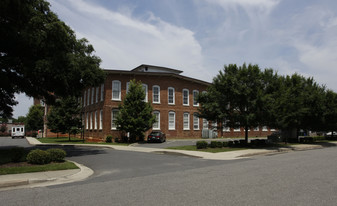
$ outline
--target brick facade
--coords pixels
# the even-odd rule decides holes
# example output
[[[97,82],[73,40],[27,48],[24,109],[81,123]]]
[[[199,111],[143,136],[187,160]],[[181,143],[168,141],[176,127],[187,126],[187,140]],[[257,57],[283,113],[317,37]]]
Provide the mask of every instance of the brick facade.
[[[81,99],[83,106],[83,111],[82,116],[85,128],[84,133],[85,138],[95,140],[104,140],[107,135],[120,138],[123,134],[112,128],[112,111],[117,109],[119,105],[125,97],[127,89],[127,83],[134,79],[141,82],[147,86],[147,100],[151,103],[154,112],[159,113],[159,127],[154,130],[159,129],[165,133],[168,139],[173,138],[202,138],[203,120],[193,116],[198,112],[199,105],[194,105],[194,92],[202,92],[206,90],[210,83],[180,75],[181,71],[166,68],[147,65],[142,65],[131,71],[111,70],[106,70],[107,77],[103,85],[93,88],[88,88],[84,91]],[[240,131],[231,129],[227,132],[223,132],[224,137],[231,137],[244,136],[244,131],[241,127]],[[259,128],[258,131],[251,129],[249,136],[267,136],[272,131]],[[153,102],[154,86],[160,89],[159,102]],[[174,90],[174,103],[170,105],[168,92],[169,88]],[[120,92],[117,99],[113,99],[113,82],[115,82],[115,86]],[[171,120],[171,125],[172,129],[169,128],[169,113],[175,116],[174,126]],[[183,97],[183,91],[185,91],[185,103]],[[147,135],[152,129],[145,134]]]

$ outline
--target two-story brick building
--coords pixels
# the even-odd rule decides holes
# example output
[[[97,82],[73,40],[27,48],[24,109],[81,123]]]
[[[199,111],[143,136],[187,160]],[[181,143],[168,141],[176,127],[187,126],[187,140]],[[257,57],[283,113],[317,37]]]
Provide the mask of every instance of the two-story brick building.
[[[146,95],[145,101],[150,102],[153,108],[153,113],[156,117],[156,121],[152,129],[162,131],[166,134],[167,138],[198,138],[202,137],[202,130],[209,128],[209,122],[204,119],[200,119],[197,114],[199,106],[200,106],[196,99],[197,94],[206,90],[210,83],[181,75],[182,71],[163,67],[148,65],[141,65],[131,71],[119,70],[105,70],[107,77],[104,83],[100,87],[87,88],[83,93],[82,101],[83,109],[82,116],[84,123],[84,135],[86,139],[100,140],[104,140],[108,134],[114,137],[121,137],[122,134],[116,129],[115,120],[118,110],[118,105],[121,104],[126,95],[130,80],[135,79],[142,82]],[[243,136],[244,132],[242,128],[233,129],[231,128],[223,128],[224,136]],[[265,136],[271,132],[267,127],[251,129],[250,136]]]

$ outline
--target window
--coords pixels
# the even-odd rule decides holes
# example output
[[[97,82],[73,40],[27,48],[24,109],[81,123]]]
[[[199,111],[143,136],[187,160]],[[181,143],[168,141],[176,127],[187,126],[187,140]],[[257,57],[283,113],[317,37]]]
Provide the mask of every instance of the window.
[[[102,102],[104,99],[104,84],[102,84],[101,87],[101,91],[100,98]]]
[[[87,105],[90,105],[90,89],[89,87],[87,94]]]
[[[112,100],[119,100],[120,102],[121,98],[121,82],[117,80],[113,80],[115,81],[112,81]]]
[[[153,125],[153,129],[155,130],[159,130],[160,128],[160,112],[158,111],[154,111],[153,113],[155,116],[155,123]]]
[[[260,130],[259,126],[258,126],[254,128],[254,131],[259,131]]]
[[[95,89],[96,88],[92,87],[91,92],[91,104],[95,103],[94,102],[94,93]]]
[[[144,101],[147,102],[148,102],[148,88],[147,84],[142,84],[143,89],[145,93],[145,97]]]
[[[95,93],[96,97],[95,99],[97,104],[98,100],[98,96],[99,92],[99,87],[96,87],[96,95]]]
[[[84,99],[83,106],[86,106],[86,91],[84,91],[84,94],[83,101]]]
[[[268,131],[268,130],[267,126],[263,126],[262,129],[262,131]]]
[[[190,117],[189,113],[184,113],[183,116],[183,130],[190,130]]]
[[[193,129],[195,130],[199,130],[199,117],[197,113],[194,113],[193,116]]]
[[[111,128],[112,130],[116,130],[117,128],[116,122],[116,118],[118,114],[119,111],[117,109],[113,109],[111,115]]]
[[[230,132],[230,127],[227,126],[227,125],[229,122],[229,120],[225,120],[223,123],[223,131],[228,132]]]
[[[209,125],[209,123],[207,119],[203,119],[203,129],[208,129]]]
[[[240,125],[239,127],[240,123],[238,122],[235,124],[239,126],[235,126],[234,131],[235,132],[240,132],[241,130]]]
[[[103,128],[103,110],[100,110],[99,122],[100,120],[99,129],[102,130]]]
[[[93,128],[93,114],[91,111],[90,116],[90,130],[94,129]]]
[[[183,105],[188,106],[189,104],[189,90],[187,89],[183,89]]]
[[[174,92],[175,94],[174,88],[170,87],[168,89],[168,104],[175,104],[175,95]]]
[[[152,91],[153,97],[152,97],[153,99],[153,103],[155,103],[159,104],[160,102],[160,87],[156,85],[154,86],[153,87]]]
[[[198,90],[193,90],[193,106],[199,106],[199,103],[197,99],[199,92]]]
[[[40,104],[43,108],[45,105],[45,103],[43,99],[40,100]]]
[[[126,92],[127,94],[129,90],[129,86],[130,82],[127,82],[126,85]]]
[[[175,130],[175,112],[171,111],[170,113],[169,111],[169,128],[167,129],[171,130]]]
[[[97,115],[97,111],[95,111],[95,119],[94,123],[95,121],[94,128],[96,131],[97,129],[98,122]]]
[[[88,131],[89,125],[89,113],[87,113],[86,118],[86,128]]]

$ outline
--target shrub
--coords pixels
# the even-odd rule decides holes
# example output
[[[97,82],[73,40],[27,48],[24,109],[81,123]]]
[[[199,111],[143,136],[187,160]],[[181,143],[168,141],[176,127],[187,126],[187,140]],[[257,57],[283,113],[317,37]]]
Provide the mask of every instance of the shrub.
[[[12,162],[16,162],[25,161],[25,152],[24,148],[20,147],[16,147],[18,148],[11,148],[10,151],[11,160]]]
[[[221,146],[225,147],[229,147],[229,142],[222,142],[223,145]]]
[[[217,148],[222,148],[223,146],[223,142],[217,142]]]
[[[56,149],[51,149],[45,150],[49,153],[51,161],[56,162],[64,162],[64,158],[66,157],[66,152],[62,149],[54,148]]]
[[[112,136],[110,135],[109,134],[106,138],[105,142],[108,143],[112,143]]]
[[[212,148],[216,148],[218,144],[217,141],[211,141],[210,146]]]
[[[208,145],[209,144],[205,141],[197,141],[196,145],[197,149],[206,149]]]
[[[50,154],[48,152],[38,149],[34,149],[36,150],[32,150],[27,156],[27,159],[28,163],[35,164],[47,164],[51,162]]]
[[[228,141],[228,147],[233,147],[234,145],[234,141]]]
[[[114,140],[115,143],[118,143],[119,142],[119,138],[117,136]]]

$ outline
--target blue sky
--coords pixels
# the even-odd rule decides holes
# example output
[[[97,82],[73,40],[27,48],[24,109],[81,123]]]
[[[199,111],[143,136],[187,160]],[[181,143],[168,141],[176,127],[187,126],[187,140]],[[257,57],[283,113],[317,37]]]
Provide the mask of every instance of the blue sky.
[[[183,75],[211,82],[213,77],[222,69],[225,64],[239,64],[248,63],[257,64],[262,68],[272,68],[282,75],[299,73],[307,77],[313,77],[318,82],[325,85],[332,90],[337,91],[337,30],[337,1],[332,0],[189,0],[72,0],[51,0],[51,9],[67,24],[76,32],[78,38],[86,37],[94,47],[97,54],[102,60],[101,68],[129,70],[141,64],[150,64],[178,69],[184,71]],[[27,104],[32,104],[32,100],[28,100],[21,94],[17,99],[22,103],[15,108],[14,117],[27,114],[28,109]]]

